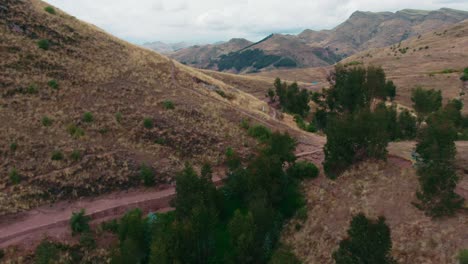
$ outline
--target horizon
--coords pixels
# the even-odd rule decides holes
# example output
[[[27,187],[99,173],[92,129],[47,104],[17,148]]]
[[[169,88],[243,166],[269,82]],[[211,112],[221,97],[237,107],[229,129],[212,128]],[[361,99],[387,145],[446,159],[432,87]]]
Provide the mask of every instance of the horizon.
[[[335,0],[326,3],[306,2],[299,0],[294,0],[286,7],[281,0],[273,0],[268,3],[264,0],[235,2],[207,0],[200,1],[195,4],[186,0],[141,0],[131,3],[122,0],[118,1],[102,0],[97,2],[90,0],[84,0],[79,2],[63,0],[47,0],[47,2],[80,19],[93,24],[114,35],[132,43],[140,45],[159,41],[168,44],[186,42],[192,45],[210,44],[222,41],[228,41],[233,38],[244,38],[254,43],[271,34],[298,34],[306,29],[317,30],[327,30],[332,29],[346,20],[356,11],[369,12],[394,12],[406,9],[411,9],[431,11],[447,8],[463,11],[468,11],[468,2],[461,0],[444,0],[422,1],[418,0],[408,3],[402,0],[389,3],[377,3],[367,0]]]

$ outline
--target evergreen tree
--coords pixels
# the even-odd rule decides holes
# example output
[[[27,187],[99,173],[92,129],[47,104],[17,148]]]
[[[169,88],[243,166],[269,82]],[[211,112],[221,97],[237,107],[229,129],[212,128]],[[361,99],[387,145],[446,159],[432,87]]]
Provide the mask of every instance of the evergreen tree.
[[[415,138],[416,137],[417,129],[417,122],[416,117],[413,116],[409,111],[405,109],[399,114],[397,124],[397,138],[399,139],[406,140],[410,140]]]
[[[255,239],[256,229],[253,217],[249,211],[245,216],[237,209],[234,215],[228,226],[228,228],[231,239],[232,250],[234,263],[255,263],[255,252],[257,248],[255,246]]]
[[[413,107],[417,113],[419,118],[422,120],[428,115],[440,109],[442,105],[442,99],[441,90],[437,91],[433,89],[429,90],[425,90],[420,87],[418,87],[412,91],[411,99],[413,103]]]
[[[361,213],[353,217],[348,233],[348,237],[340,242],[339,249],[332,254],[336,264],[385,264],[396,263],[390,255],[392,246],[390,230],[385,222],[385,218],[381,217],[375,221],[367,219],[364,214]]]

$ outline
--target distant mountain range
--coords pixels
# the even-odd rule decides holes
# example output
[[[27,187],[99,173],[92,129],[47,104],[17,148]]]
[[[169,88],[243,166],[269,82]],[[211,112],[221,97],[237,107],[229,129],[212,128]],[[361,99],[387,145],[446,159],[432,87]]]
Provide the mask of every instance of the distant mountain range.
[[[298,68],[324,66],[331,65],[355,53],[372,48],[379,48],[398,43],[410,37],[420,35],[468,19],[468,12],[445,8],[432,11],[406,9],[395,12],[371,12],[355,11],[345,22],[330,30],[315,31],[308,29],[296,35],[271,34],[259,42],[253,43],[244,39],[233,39],[227,42],[206,45],[185,47],[181,45],[161,45],[164,43],[158,42],[144,45],[147,47],[163,53],[185,64],[200,68],[240,73],[255,72],[280,68]]]
[[[192,44],[186,42],[170,43],[166,43],[159,41],[155,41],[157,42],[152,42],[144,43],[142,46],[153,50],[159,53],[164,54],[168,54],[184,48],[190,47]]]

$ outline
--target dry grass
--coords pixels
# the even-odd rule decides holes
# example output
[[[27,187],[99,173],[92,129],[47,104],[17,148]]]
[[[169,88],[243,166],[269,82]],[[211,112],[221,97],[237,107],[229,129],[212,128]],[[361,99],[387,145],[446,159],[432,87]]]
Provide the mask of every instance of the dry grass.
[[[432,263],[436,264],[455,263],[455,257],[459,250],[468,247],[468,216],[466,212],[461,212],[454,217],[435,220],[427,217],[410,203],[415,200],[415,192],[418,187],[417,178],[413,168],[399,168],[401,161],[394,159],[390,159],[389,164],[369,162],[360,165],[344,174],[337,181],[332,181],[322,178],[304,184],[306,193],[308,212],[308,218],[304,223],[300,220],[295,220],[289,223],[283,235],[283,241],[292,248],[304,263],[333,263],[331,256],[332,252],[337,249],[339,243],[346,235],[346,231],[353,216],[359,212],[363,212],[370,217],[385,216],[392,232],[393,249],[392,254],[399,263]],[[295,227],[302,227],[298,232]]]
[[[0,13],[0,34],[2,38],[0,45],[0,123],[4,124],[0,129],[0,215],[26,210],[46,202],[99,194],[141,185],[138,172],[141,163],[147,163],[155,168],[158,184],[172,182],[174,174],[187,162],[198,164],[206,161],[216,165],[223,161],[225,148],[232,146],[246,156],[255,144],[239,127],[240,120],[246,115],[261,119],[268,119],[268,113],[264,113],[265,103],[217,79],[150,51],[125,42],[109,35],[94,26],[80,21],[56,9],[57,15],[51,15],[44,11],[45,3],[37,0],[20,1],[6,0],[1,3],[8,8],[8,13]],[[15,167],[22,179],[20,185],[12,185],[8,174]],[[73,124],[83,130],[84,136],[71,136],[67,128]],[[48,39],[52,44],[49,50],[38,49],[37,44],[38,39]],[[51,161],[51,153],[59,148],[66,157],[61,161]],[[84,112],[93,112],[94,122],[85,124],[81,119]],[[145,129],[142,124],[144,118],[152,118],[155,128]],[[20,93],[33,83],[39,91],[35,94]],[[74,150],[79,150],[83,157],[75,162],[70,156]],[[59,91],[50,88],[47,83],[52,79],[58,80]],[[53,120],[52,126],[42,126],[41,121],[45,115]],[[173,101],[175,110],[168,110],[163,107],[164,100]],[[18,148],[13,152],[9,147],[12,142],[17,142]],[[121,122],[116,121],[116,113],[121,113]],[[229,98],[224,98],[215,91],[221,91]]]

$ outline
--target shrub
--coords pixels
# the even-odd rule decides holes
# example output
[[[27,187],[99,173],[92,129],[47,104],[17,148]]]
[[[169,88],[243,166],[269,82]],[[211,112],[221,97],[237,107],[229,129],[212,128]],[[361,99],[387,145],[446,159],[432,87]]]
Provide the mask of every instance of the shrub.
[[[55,90],[58,90],[59,89],[59,85],[57,81],[58,80],[53,79],[48,82],[48,86]]]
[[[271,130],[266,127],[262,125],[257,124],[252,126],[248,129],[248,134],[253,137],[257,139],[262,142],[263,142],[267,141],[270,137],[272,133],[271,134]]]
[[[82,120],[83,122],[90,123],[94,121],[94,118],[92,113],[90,112],[85,112],[83,115]]]
[[[121,112],[117,112],[115,115],[115,117],[116,121],[120,124],[122,120],[122,113]]]
[[[43,240],[36,249],[34,255],[34,259],[36,264],[49,264],[54,263],[58,260],[60,251],[59,250],[58,246],[56,244],[46,240]]]
[[[295,164],[288,168],[287,172],[290,177],[298,179],[311,178],[315,178],[319,175],[319,171],[317,167],[312,163],[304,161],[300,161],[295,163]]]
[[[82,156],[81,158],[81,154],[79,150],[73,150],[73,151],[70,155],[71,160],[76,161],[77,161],[81,160]]]
[[[47,13],[55,15],[56,13],[55,9],[51,6],[48,6],[44,8],[44,9]]]
[[[89,225],[90,217],[85,215],[85,211],[86,210],[82,209],[78,212],[73,212],[70,221],[70,226],[72,231],[72,235],[74,235],[78,233],[88,232],[90,229]]]
[[[241,128],[245,129],[249,129],[250,125],[250,123],[248,119],[242,119],[241,122]]]
[[[464,69],[463,74],[461,78],[462,81],[468,81],[468,67]]]
[[[61,151],[57,150],[53,151],[52,154],[51,159],[55,161],[58,161],[63,160],[64,157]]]
[[[20,183],[21,182],[21,178],[17,170],[15,169],[17,168],[13,168],[10,172],[9,174],[9,178],[12,183],[15,184],[15,185]]]
[[[141,165],[139,174],[141,179],[142,180],[143,180],[144,185],[150,187],[148,186],[153,186],[155,183],[155,174],[153,168],[152,168],[149,166],[145,165]]]
[[[84,136],[84,134],[85,134],[83,129],[79,127],[74,124],[70,124],[67,129],[67,130],[72,137],[77,138]]]
[[[46,116],[44,116],[41,121],[42,125],[46,127],[48,127],[52,125],[53,121],[52,119]]]
[[[468,264],[468,249],[464,249],[462,250],[461,250],[458,256],[459,263],[462,264]]]
[[[49,40],[45,39],[42,39],[38,41],[37,44],[40,49],[47,50],[50,48],[50,44]]]
[[[38,92],[38,90],[37,85],[33,84],[32,84],[30,85],[29,85],[26,91],[27,94],[37,94]]]
[[[114,220],[107,221],[102,223],[101,225],[103,230],[116,234],[118,232],[119,226],[119,225],[116,219],[112,219]]]
[[[167,100],[163,102],[163,105],[165,109],[170,110],[175,108],[174,103],[172,101],[168,100]]]
[[[150,118],[145,118],[143,121],[143,126],[147,129],[152,129],[154,126],[153,120]]]
[[[11,149],[9,150],[13,152],[17,150],[18,144],[16,142],[12,142],[14,143],[11,143],[9,147]]]
[[[80,240],[80,246],[81,246],[88,249],[94,249],[96,246],[96,241],[93,236],[91,232],[86,232],[82,234],[81,233]]]

